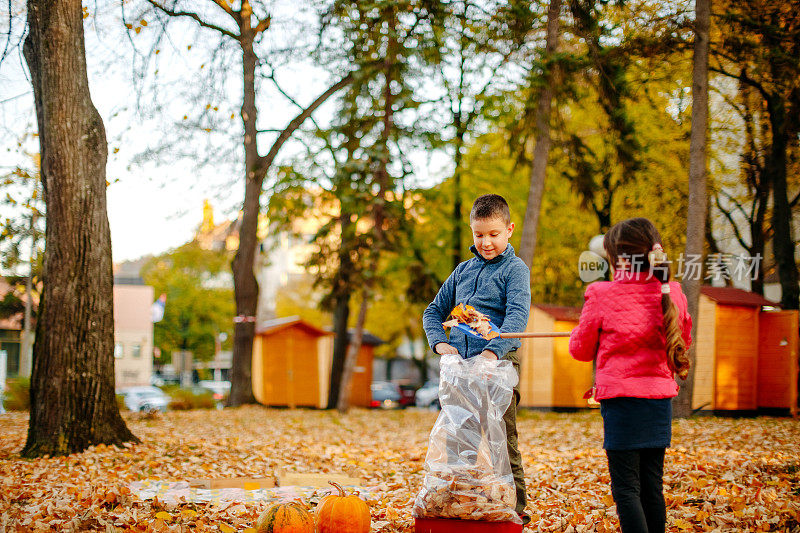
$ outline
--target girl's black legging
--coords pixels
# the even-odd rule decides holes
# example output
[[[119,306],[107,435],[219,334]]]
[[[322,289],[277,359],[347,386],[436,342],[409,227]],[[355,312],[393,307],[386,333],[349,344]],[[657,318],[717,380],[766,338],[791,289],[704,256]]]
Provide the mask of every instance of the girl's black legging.
[[[616,505],[622,533],[664,533],[666,520],[666,508],[663,495],[663,468],[665,448],[650,448],[631,450],[606,450],[610,472],[612,493]]]

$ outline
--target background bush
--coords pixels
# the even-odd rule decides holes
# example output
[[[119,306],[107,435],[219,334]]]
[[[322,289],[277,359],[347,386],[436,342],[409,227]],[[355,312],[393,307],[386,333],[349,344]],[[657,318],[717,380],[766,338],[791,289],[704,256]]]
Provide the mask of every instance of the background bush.
[[[168,407],[173,410],[208,409],[215,408],[216,404],[213,397],[213,393],[209,391],[207,392],[196,393],[190,389],[177,388],[165,392],[169,395],[171,399]]]
[[[30,382],[29,378],[13,378],[6,381],[6,389],[3,395],[3,404],[6,410],[13,411],[25,411],[29,410],[30,404],[30,396],[29,394]]]

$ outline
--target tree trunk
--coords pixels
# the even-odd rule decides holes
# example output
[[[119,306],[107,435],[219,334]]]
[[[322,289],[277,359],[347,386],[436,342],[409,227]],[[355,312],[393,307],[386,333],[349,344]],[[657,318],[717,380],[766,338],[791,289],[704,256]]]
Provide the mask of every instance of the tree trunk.
[[[708,123],[708,65],[711,0],[696,0],[695,9],[696,13],[692,94],[692,124],[690,142],[689,194],[685,256],[690,257],[702,256],[707,214],[706,155]],[[699,300],[702,276],[695,279],[683,278],[682,284],[688,303],[688,310],[693,320],[692,337],[695,341],[688,354],[692,367],[686,380],[682,382],[679,394],[674,404],[674,417],[688,417],[692,411],[694,376]]]
[[[751,240],[752,244],[750,248],[751,259],[755,262],[755,275],[751,282],[751,291],[763,296],[764,284],[764,259],[765,243],[764,224],[766,216],[769,194],[769,182],[762,179],[755,200],[758,203],[755,217],[751,225]]]
[[[339,217],[342,242],[339,252],[339,271],[334,281],[333,291],[335,304],[334,311],[334,347],[329,384],[328,408],[333,409],[339,407],[340,387],[349,345],[348,325],[349,321],[353,265],[350,253],[351,241],[354,237],[349,212],[342,212]]]
[[[342,372],[337,410],[344,413],[349,409],[350,392],[353,372],[362,342],[364,325],[370,299],[371,299],[380,262],[381,253],[385,246],[384,226],[386,219],[385,204],[387,191],[391,190],[390,183],[391,179],[388,169],[390,156],[389,143],[393,126],[393,115],[394,95],[392,90],[393,68],[397,60],[396,21],[396,13],[392,5],[386,17],[388,26],[387,37],[387,52],[383,62],[384,76],[384,84],[383,88],[384,102],[380,143],[381,150],[375,175],[375,181],[380,189],[372,205],[372,216],[374,223],[374,239],[369,261],[370,266],[366,269],[364,283],[361,293],[362,299],[354,335],[350,341]]]
[[[257,57],[253,48],[253,32],[249,25],[249,19],[243,16],[240,41],[243,52],[243,102],[241,114],[244,126],[244,143],[246,183],[241,225],[239,229],[239,245],[232,263],[232,267],[237,316],[235,320],[231,378],[231,392],[228,402],[231,407],[256,402],[252,389],[252,350],[255,332],[255,324],[259,290],[254,271],[255,252],[258,240],[257,231],[263,177],[263,173],[258,172],[259,160],[257,144],[257,116],[255,80]]]
[[[748,182],[753,191],[754,210],[750,222],[751,245],[748,250],[750,255],[755,261],[755,276],[751,281],[751,291],[763,296],[764,274],[764,263],[763,258],[765,249],[766,237],[764,228],[767,212],[771,186],[770,181],[765,175],[756,140],[756,131],[751,102],[752,87],[739,80],[744,112],[743,116],[748,153],[744,157],[746,166],[745,170]]]
[[[120,416],[115,397],[114,356],[113,283],[110,234],[106,208],[106,174],[107,146],[103,123],[90,98],[86,68],[81,2],[28,0],[29,33],[24,46],[24,54],[32,76],[42,157],[41,172],[46,205],[46,242],[43,273],[44,289],[38,315],[30,393],[31,406],[28,436],[22,454],[27,457],[68,454],[81,451],[94,444],[120,444],[127,441],[138,441]]]
[[[773,253],[777,265],[781,290],[781,307],[785,309],[798,309],[800,294],[800,286],[798,286],[798,272],[795,260],[795,245],[792,237],[791,224],[792,213],[787,194],[787,153],[786,102],[779,97],[774,95],[767,99],[767,104],[772,135],[771,147],[766,163],[766,174],[772,186],[773,202],[772,220],[773,234]]]
[[[327,408],[332,409],[337,408],[339,403],[340,387],[349,343],[348,326],[349,314],[350,292],[346,292],[337,296],[336,301],[336,306],[334,312],[334,348],[330,379],[329,384],[329,392]]]
[[[354,333],[349,343],[341,377],[341,383],[337,405],[337,411],[344,413],[349,409],[352,377],[362,343],[364,327],[368,306],[368,301],[371,296],[369,289],[362,292],[362,299]]]
[[[536,138],[533,159],[530,174],[530,185],[525,215],[519,256],[530,269],[533,261],[538,232],[538,224],[544,187],[547,164],[551,141],[550,136],[550,127],[551,105],[555,82],[555,66],[552,61],[558,45],[559,23],[561,0],[551,0],[548,12],[547,26],[546,49],[545,53],[547,68],[545,84],[540,95],[536,113]]]

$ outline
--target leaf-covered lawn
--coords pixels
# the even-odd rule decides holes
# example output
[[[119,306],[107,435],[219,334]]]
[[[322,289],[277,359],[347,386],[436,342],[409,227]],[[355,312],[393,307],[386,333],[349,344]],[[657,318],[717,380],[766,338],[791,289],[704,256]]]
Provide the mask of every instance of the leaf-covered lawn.
[[[256,406],[220,411],[173,412],[152,419],[128,416],[129,426],[144,443],[122,448],[99,446],[69,457],[28,460],[19,457],[27,432],[27,415],[15,413],[0,416],[0,531],[243,531],[252,526],[265,504],[222,506],[187,504],[175,507],[134,498],[126,489],[128,482],[149,478],[176,481],[202,477],[268,477],[280,466],[301,472],[350,474],[362,478],[376,496],[370,501],[374,532],[412,532],[411,502],[421,484],[428,434],[437,416],[433,411],[353,411],[346,415],[314,410],[271,410]],[[675,422],[672,448],[668,452],[665,471],[669,531],[800,531],[800,421],[785,419],[724,419],[708,417]],[[523,412],[518,424],[528,486],[529,506],[535,531],[617,531],[617,524],[601,442],[602,430],[599,413],[549,414]]]

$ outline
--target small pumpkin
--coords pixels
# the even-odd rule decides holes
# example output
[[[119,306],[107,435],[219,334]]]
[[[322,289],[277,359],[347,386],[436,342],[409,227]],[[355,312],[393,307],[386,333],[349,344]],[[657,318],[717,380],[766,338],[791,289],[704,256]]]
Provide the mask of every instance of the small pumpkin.
[[[274,505],[260,515],[256,523],[256,529],[257,533],[314,533],[315,528],[313,517],[304,507],[297,503],[293,502]]]
[[[339,494],[329,495],[321,499],[316,508],[315,515],[317,526],[317,533],[369,533],[371,524],[371,516],[367,503],[356,495],[345,495],[344,489],[339,485],[333,482],[328,482],[338,490]]]

